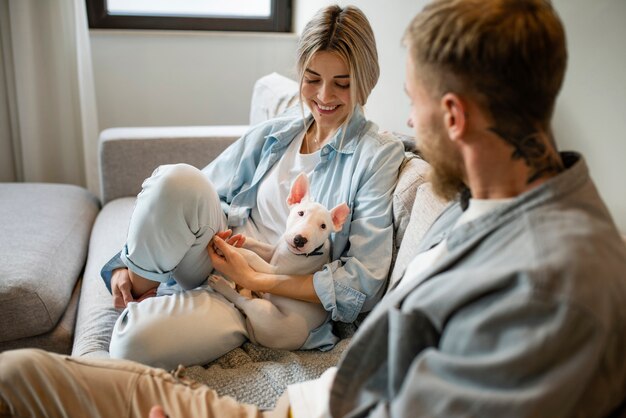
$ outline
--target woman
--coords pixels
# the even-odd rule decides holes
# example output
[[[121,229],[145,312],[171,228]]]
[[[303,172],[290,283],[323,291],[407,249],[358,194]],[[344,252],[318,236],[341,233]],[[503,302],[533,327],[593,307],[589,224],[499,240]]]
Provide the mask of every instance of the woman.
[[[132,217],[126,245],[103,269],[102,276],[108,281],[116,304],[127,307],[115,324],[110,349],[111,355],[167,368],[182,364],[206,363],[240,345],[247,339],[246,321],[233,307],[203,283],[214,268],[227,277],[250,289],[322,304],[329,313],[327,322],[311,332],[302,349],[331,349],[338,339],[332,334],[332,321],[353,322],[359,313],[370,310],[382,295],[391,261],[392,235],[391,196],[403,156],[401,142],[379,134],[376,126],[364,118],[362,108],[378,79],[379,71],[374,37],[367,18],[355,7],[330,6],[320,11],[305,27],[298,48],[297,64],[300,81],[300,107],[253,128],[201,171],[186,165],[161,166],[145,181]],[[312,199],[328,207],[347,201],[351,212],[341,231],[332,235],[332,261],[314,275],[262,275],[253,271],[241,258],[218,256],[209,244],[215,233],[228,229],[273,244],[283,233],[288,210],[285,202],[292,182],[301,171],[308,173]],[[215,238],[215,246],[225,245],[220,237],[228,237],[227,231]],[[153,298],[160,283],[159,294],[168,296]],[[192,291],[171,291],[179,287]],[[134,298],[142,303],[127,304]]]

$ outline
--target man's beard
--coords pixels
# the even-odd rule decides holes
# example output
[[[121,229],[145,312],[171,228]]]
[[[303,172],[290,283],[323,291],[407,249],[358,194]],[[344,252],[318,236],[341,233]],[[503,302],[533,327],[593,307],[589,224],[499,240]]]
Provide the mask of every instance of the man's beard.
[[[418,148],[424,157],[424,159],[432,166],[427,179],[431,182],[434,193],[447,201],[456,199],[459,193],[467,189],[463,181],[464,171],[462,160],[458,151],[452,144],[438,118],[432,118],[430,126],[422,128],[418,131],[419,142]]]

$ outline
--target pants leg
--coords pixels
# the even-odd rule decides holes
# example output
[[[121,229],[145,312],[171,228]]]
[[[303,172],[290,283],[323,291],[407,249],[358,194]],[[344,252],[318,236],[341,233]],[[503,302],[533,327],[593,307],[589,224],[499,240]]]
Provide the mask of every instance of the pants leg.
[[[121,358],[135,361],[152,366],[173,369],[180,365],[205,364],[240,346],[247,338],[247,331],[244,317],[238,309],[221,295],[209,289],[199,288],[169,295],[150,298],[138,303],[131,302],[120,316],[114,326],[109,350],[112,358]]]
[[[112,360],[92,360],[63,356],[32,349],[0,352],[0,417],[130,417],[147,417],[152,406],[161,404],[169,417],[265,417],[255,406],[240,404],[230,397],[219,397],[215,392],[204,385],[179,379],[163,370],[152,368],[128,361]],[[272,417],[287,417],[288,406],[283,399],[278,408],[271,413]]]
[[[122,252],[122,260],[134,272],[145,278],[161,282],[166,282],[173,277],[182,288],[191,289],[201,284],[212,271],[212,266],[206,250],[209,241],[215,233],[226,228],[226,218],[221,206],[218,194],[209,179],[198,169],[187,164],[161,165],[143,184],[130,223],[126,246]]]

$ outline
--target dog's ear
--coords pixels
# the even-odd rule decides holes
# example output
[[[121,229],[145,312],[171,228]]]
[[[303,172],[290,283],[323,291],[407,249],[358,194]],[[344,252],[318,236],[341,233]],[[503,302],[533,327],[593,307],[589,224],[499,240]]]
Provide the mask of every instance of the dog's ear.
[[[309,184],[307,174],[303,172],[297,176],[292,185],[290,193],[287,199],[287,203],[289,207],[302,202],[303,201],[309,200]]]
[[[346,203],[342,203],[331,210],[331,216],[335,233],[341,230],[343,225],[347,218],[350,213],[350,208]]]

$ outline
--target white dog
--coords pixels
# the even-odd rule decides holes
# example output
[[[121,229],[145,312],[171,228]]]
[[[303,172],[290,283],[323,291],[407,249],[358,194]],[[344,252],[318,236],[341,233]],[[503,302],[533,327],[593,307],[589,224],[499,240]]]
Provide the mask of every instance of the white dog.
[[[279,242],[273,246],[246,237],[242,248],[233,247],[243,255],[253,269],[260,272],[276,274],[311,274],[319,270],[330,261],[330,233],[340,231],[350,211],[349,206],[343,203],[330,210],[310,199],[308,177],[302,172],[293,183],[287,202],[290,210],[286,225],[286,230]],[[237,292],[228,281],[219,276],[211,276],[208,281],[212,288],[220,293],[246,314],[250,340],[266,347],[293,350],[300,348],[306,340],[310,332],[323,323],[328,314],[321,304],[307,302],[265,293],[256,298],[244,289]]]

